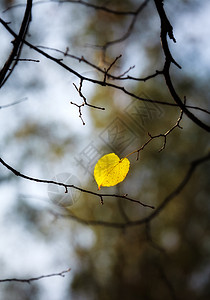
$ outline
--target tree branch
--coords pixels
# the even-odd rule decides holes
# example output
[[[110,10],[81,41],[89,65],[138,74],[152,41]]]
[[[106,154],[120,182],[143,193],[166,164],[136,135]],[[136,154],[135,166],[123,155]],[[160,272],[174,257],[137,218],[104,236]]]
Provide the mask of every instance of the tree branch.
[[[19,177],[21,177],[25,179],[39,183],[50,184],[58,185],[59,186],[63,186],[65,190],[64,192],[66,193],[68,192],[68,188],[72,188],[80,191],[84,193],[90,194],[99,197],[102,205],[103,203],[103,198],[107,197],[120,198],[131,202],[136,203],[144,207],[154,209],[154,206],[148,205],[138,200],[133,199],[129,197],[126,195],[110,194],[98,193],[88,190],[81,188],[71,184],[66,184],[62,182],[52,181],[54,180],[48,180],[36,178],[29,176],[23,174],[16,170],[5,162],[1,157],[0,159],[0,163],[4,166],[14,174]]]
[[[115,85],[111,83],[98,80],[97,80],[83,76],[62,62],[61,60],[54,57],[48,54],[30,43],[25,40],[24,39],[24,43],[31,48],[44,56],[49,59],[53,61],[65,69],[69,72],[73,74],[80,79],[84,81],[88,81],[94,84],[96,84],[102,86],[106,86],[120,90],[126,94],[134,98],[145,102],[161,104],[164,105],[177,107],[178,105],[174,103],[166,102],[157,100],[153,100],[140,97],[131,92],[130,92],[124,88],[125,87]],[[0,21],[3,25],[12,35],[16,37],[17,36],[14,31],[10,28],[6,22],[0,18]]]
[[[161,31],[160,35],[163,49],[165,57],[165,62],[163,72],[166,84],[173,99],[188,117],[190,119],[196,124],[200,127],[209,132],[210,132],[210,126],[204,123],[188,110],[180,98],[175,89],[171,80],[170,73],[170,69],[171,63],[174,63],[177,67],[181,68],[172,56],[168,45],[167,36],[175,42],[177,42],[176,41],[173,34],[173,28],[168,19],[165,12],[163,4],[163,0],[154,0],[160,19],[161,23]]]
[[[65,277],[65,274],[70,272],[71,271],[70,267],[69,269],[62,271],[62,272],[45,275],[42,275],[38,277],[34,277],[26,279],[13,278],[5,279],[0,279],[0,283],[9,282],[16,282],[27,283],[29,284],[33,281],[37,281],[41,279],[46,278],[58,276]]]
[[[1,88],[11,74],[18,62],[19,57],[21,53],[22,47],[24,42],[23,42],[29,26],[29,24],[31,20],[32,0],[27,0],[27,3],[24,16],[23,19],[19,32],[19,34],[15,36],[15,40],[11,43],[13,43],[13,49],[9,57],[0,72],[0,88]]]
[[[98,80],[97,80],[83,76],[62,62],[61,60],[54,57],[48,54],[37,47],[28,42],[28,41],[24,40],[23,42],[28,46],[37,52],[41,54],[47,58],[53,61],[65,69],[69,72],[73,74],[77,77],[84,81],[86,81],[102,86],[106,86],[117,89],[123,92],[131,97],[144,102],[153,103],[169,106],[175,107],[179,107],[179,105],[175,103],[166,102],[158,100],[154,100],[141,97],[125,89],[125,87],[116,85],[111,83]],[[0,18],[0,23],[2,23],[5,28],[15,37],[17,36],[15,33],[8,25],[4,20]],[[209,113],[209,112],[205,110],[198,107],[190,106],[188,106],[188,108],[197,109],[201,110],[207,113]]]
[[[111,227],[119,229],[124,229],[128,227],[139,226],[145,224],[149,226],[148,224],[160,214],[163,210],[174,198],[180,194],[187,184],[196,170],[198,166],[210,160],[210,153],[208,153],[208,154],[196,160],[192,161],[192,162],[188,170],[178,186],[167,196],[166,196],[162,202],[155,210],[155,211],[150,214],[146,217],[135,221],[129,221],[121,223],[114,222],[110,222],[98,220],[86,220],[77,216],[70,212],[67,214],[62,214],[52,212],[58,217],[60,217],[69,218],[78,222],[85,225],[98,226]]]
[[[135,67],[135,66],[130,67],[129,70],[126,71],[122,74],[116,76],[112,74],[111,74],[106,70],[102,69],[96,65],[87,60],[84,56],[79,57],[71,54],[69,54],[69,49],[67,46],[66,51],[63,51],[55,48],[43,46],[37,46],[38,49],[42,49],[51,50],[59,53],[64,55],[65,57],[69,57],[76,60],[80,62],[83,62],[88,65],[105,75],[106,73],[106,78],[113,80],[128,80],[141,81],[145,82],[159,75],[163,75],[163,71],[155,70],[157,71],[153,74],[143,77],[135,77],[128,75],[125,77],[124,75],[130,71],[131,69]],[[137,96],[135,96],[136,99],[141,101],[148,102],[150,101],[154,103],[170,105],[171,106],[178,107],[178,105],[174,103],[161,102],[157,100],[147,99],[141,98]],[[186,105],[186,108],[190,109],[199,110],[205,113],[210,114],[210,111],[200,107],[190,105]],[[115,58],[118,60],[119,56]]]
[[[182,129],[182,127],[180,125],[181,119],[182,121],[183,112],[182,110],[180,116],[175,124],[168,130],[163,134],[154,135],[154,136],[149,133],[148,132],[149,138],[140,148],[139,148],[135,150],[127,155],[125,156],[128,157],[133,154],[137,153],[137,160],[139,159],[139,155],[142,150],[153,140],[157,138],[158,138],[162,137],[164,140],[163,145],[160,149],[159,152],[160,152],[165,149],[167,138],[167,137],[174,129],[178,127],[178,128]]]

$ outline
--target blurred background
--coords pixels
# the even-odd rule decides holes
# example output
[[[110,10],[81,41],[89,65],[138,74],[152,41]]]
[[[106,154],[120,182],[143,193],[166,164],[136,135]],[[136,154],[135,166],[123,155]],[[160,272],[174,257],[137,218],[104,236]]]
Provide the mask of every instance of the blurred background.
[[[150,299],[210,299],[210,243],[209,162],[198,167],[183,191],[150,223],[150,229],[144,225],[121,228],[83,221],[103,221],[109,223],[124,223],[142,218],[151,213],[151,209],[118,198],[106,197],[102,206],[98,197],[72,190],[66,195],[64,189],[49,185],[30,181],[17,177],[0,164],[0,278],[29,278],[59,272],[71,268],[65,278],[59,277],[46,278],[29,284],[17,282],[0,283],[0,299],[9,300],[60,300],[77,299],[81,300]],[[93,173],[96,162],[103,154],[114,152],[122,157],[143,145],[148,140],[148,132],[153,135],[164,133],[174,125],[181,113],[178,108],[135,100],[119,90],[87,82],[83,82],[82,93],[90,104],[105,108],[105,110],[96,109],[86,106],[82,107],[82,120],[77,106],[69,103],[82,104],[83,100],[74,86],[80,87],[80,80],[57,64],[24,45],[20,58],[40,61],[20,61],[11,76],[0,91],[0,156],[10,165],[22,173],[37,178],[72,183],[84,189],[98,192]],[[145,77],[162,68],[164,61],[160,40],[160,22],[154,3],[149,1],[137,17],[134,25],[129,32],[133,18],[133,14],[116,14],[77,3],[57,1],[34,1],[30,26],[26,39],[36,46],[48,47],[42,50],[59,59],[84,76],[103,81],[104,75],[89,65],[63,53],[84,58],[101,69],[108,68],[118,55],[123,55],[111,68],[111,73],[118,76],[130,69],[124,76]],[[181,122],[182,130],[177,128],[168,136],[166,147],[161,153],[162,139],[153,140],[141,153],[138,162],[135,155],[130,156],[131,167],[126,180],[115,187],[102,189],[103,193],[127,194],[132,198],[157,207],[182,181],[192,161],[205,155],[209,150],[209,139],[207,133],[184,116]],[[169,42],[173,56],[182,67],[181,71],[173,65],[171,70],[172,78],[179,95],[187,98],[187,104],[209,109],[210,49],[209,35],[210,21],[210,3],[206,0],[200,1],[165,1],[165,9],[173,26],[177,44]],[[121,86],[141,97],[173,102],[162,77],[158,76],[145,82],[130,80],[108,80]],[[7,21],[15,32],[19,31],[25,9],[24,1],[3,0],[0,4],[1,19]],[[87,1],[117,11],[135,12],[144,1],[115,1]],[[1,24],[0,29],[0,67],[2,68],[12,49],[12,37]],[[203,112],[194,110],[195,115],[208,124],[209,115]],[[15,105],[3,107],[18,101]]]

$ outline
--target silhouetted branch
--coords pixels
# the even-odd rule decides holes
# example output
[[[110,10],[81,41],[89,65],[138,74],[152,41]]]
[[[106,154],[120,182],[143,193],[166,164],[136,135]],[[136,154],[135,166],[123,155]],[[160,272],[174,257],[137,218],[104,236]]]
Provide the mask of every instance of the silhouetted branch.
[[[105,75],[106,73],[106,78],[114,80],[128,80],[141,81],[145,82],[159,75],[163,75],[163,71],[155,70],[157,71],[153,74],[149,75],[145,77],[135,77],[128,75],[125,77],[123,76],[136,66],[131,66],[128,70],[123,73],[119,75],[115,75],[111,74],[106,70],[102,69],[96,65],[84,58],[84,56],[79,57],[71,54],[69,54],[69,48],[67,47],[65,52],[61,50],[54,48],[42,46],[38,46],[36,47],[42,49],[51,50],[57,52],[64,55],[65,56],[72,58],[80,62],[83,62],[97,70]],[[132,96],[137,99],[142,101],[155,103],[177,107],[178,107],[178,105],[174,103],[160,102],[162,101],[157,100],[147,99],[136,96],[138,95],[133,95],[129,95]],[[210,114],[210,111],[207,110],[200,107],[190,105],[186,105],[186,108],[190,109],[199,110],[205,113]],[[122,87],[119,88],[122,89]],[[117,59],[119,58],[118,56]]]
[[[86,106],[85,105],[90,107],[93,108],[103,110],[105,110],[105,108],[93,105],[92,105],[88,103],[86,98],[82,92],[82,90],[83,78],[82,80],[81,78],[80,83],[79,89],[73,82],[73,84],[75,88],[78,92],[80,96],[83,100],[83,103],[79,105],[74,102],[71,101],[70,104],[75,105],[77,108],[78,106],[79,113],[79,117],[81,120],[83,125],[85,125],[84,118],[83,120],[82,113],[82,107]]]
[[[78,222],[85,225],[99,226],[110,227],[121,229],[124,229],[128,227],[136,226],[140,226],[146,223],[148,227],[149,226],[148,224],[159,215],[164,209],[174,198],[180,194],[187,184],[196,170],[198,166],[210,160],[210,152],[206,155],[196,160],[192,161],[192,162],[188,170],[183,178],[179,184],[169,195],[164,198],[162,202],[155,210],[155,211],[148,215],[147,217],[134,221],[120,222],[122,223],[104,221],[98,220],[86,220],[75,215],[71,212],[70,211],[66,214],[55,213],[53,212],[57,217],[69,218]]]
[[[165,63],[163,71],[164,78],[165,76],[166,83],[172,96],[176,103],[177,104],[154,100],[141,98],[134,94],[128,91],[123,87],[119,86],[109,83],[92,79],[81,75],[61,62],[60,60],[53,57],[42,51],[36,47],[24,40],[25,32],[20,31],[23,36],[15,34],[11,28],[9,27],[7,23],[0,19],[0,21],[5,27],[15,38],[15,40],[19,40],[19,45],[21,41],[46,57],[54,61],[64,68],[72,73],[78,77],[82,80],[90,81],[91,82],[103,86],[107,86],[118,89],[122,91],[128,95],[139,100],[144,101],[166,105],[174,106],[178,105],[189,118],[193,121],[199,126],[208,131],[210,131],[210,127],[202,122],[202,121],[192,114],[183,103],[176,92],[171,81],[169,71],[171,62],[175,64],[179,67],[179,66],[175,61],[172,56],[169,49],[167,41],[167,33],[171,39],[175,41],[173,34],[173,29],[165,13],[163,6],[163,1],[159,0],[154,0],[160,17],[161,23],[161,37],[162,45],[165,55]],[[1,84],[5,76],[5,70],[8,71],[10,63],[6,63],[6,64],[2,70],[0,78],[2,78]],[[12,60],[14,55],[18,50],[17,48],[16,51],[13,51]],[[8,62],[11,60],[9,58]]]
[[[32,281],[36,281],[46,278],[58,276],[65,277],[65,274],[70,272],[71,269],[70,268],[68,269],[58,273],[54,273],[46,275],[42,275],[38,277],[34,277],[25,279],[15,278],[4,279],[0,279],[0,283],[9,282],[15,282],[26,283],[30,284]]]
[[[88,103],[86,97],[83,95],[82,90],[83,80],[85,80],[81,78],[80,83],[80,85],[78,89],[77,87],[74,83],[74,86],[78,92],[80,96],[84,101],[84,105],[89,106],[89,107],[101,110],[105,110],[105,108],[103,107],[96,106]]]
[[[182,121],[183,112],[182,110],[180,116],[175,124],[168,130],[163,134],[153,135],[152,135],[149,133],[148,132],[149,138],[140,148],[139,148],[130,153],[125,157],[127,157],[133,154],[137,153],[137,160],[139,159],[139,155],[142,150],[153,140],[162,137],[164,139],[163,144],[163,145],[159,151],[160,152],[164,149],[165,149],[167,138],[167,137],[174,129],[178,127],[178,128],[182,129],[182,127],[180,125],[181,119]]]
[[[36,47],[42,49],[51,50],[57,52],[64,55],[65,57],[69,57],[76,60],[80,62],[80,63],[83,62],[98,71],[104,74],[108,79],[115,80],[127,80],[142,81],[146,82],[146,81],[155,77],[158,75],[162,74],[162,71],[160,71],[156,70],[156,71],[154,74],[141,78],[128,75],[125,77],[124,77],[128,72],[134,68],[136,67],[134,66],[128,67],[130,68],[122,73],[123,74],[118,75],[114,75],[109,73],[108,70],[105,70],[87,60],[84,56],[79,57],[71,54],[69,53],[69,49],[67,46],[66,51],[63,51],[55,48],[43,46],[38,46]],[[121,55],[117,57],[117,59],[123,56]]]
[[[54,57],[48,54],[37,47],[28,42],[29,41],[24,40],[23,42],[28,46],[34,50],[41,54],[47,58],[53,61],[59,65],[79,78],[84,81],[86,81],[102,86],[107,86],[121,91],[127,95],[131,97],[144,102],[153,103],[169,106],[175,107],[179,107],[179,105],[175,103],[166,102],[158,100],[154,100],[141,97],[133,93],[128,91],[125,87],[116,85],[111,83],[98,80],[97,80],[83,76],[62,62],[61,60]],[[0,23],[2,23],[7,30],[14,36],[16,37],[17,36],[14,32],[8,25],[5,21],[0,18]],[[188,106],[188,108],[196,109],[201,110],[208,113],[207,111],[193,106]],[[90,104],[87,105],[90,106]]]
[[[169,21],[167,17],[164,9],[164,5],[162,0],[154,0],[160,19],[161,23],[161,32],[160,34],[162,46],[164,52],[165,58],[165,62],[163,72],[164,77],[168,88],[170,93],[174,100],[188,117],[190,119],[200,127],[209,132],[210,132],[210,126],[209,126],[204,123],[188,110],[180,98],[175,89],[171,80],[170,73],[170,69],[171,63],[175,64],[177,67],[181,68],[172,56],[170,51],[167,39],[167,34],[175,43],[176,41],[173,34],[173,28]]]
[[[160,137],[163,137],[164,139],[163,145],[159,151],[160,152],[165,149],[167,138],[168,135],[177,127],[181,129],[183,129],[180,125],[181,119],[182,121],[183,111],[181,111],[180,117],[178,119],[176,123],[173,127],[163,134],[158,134],[160,135],[153,136],[149,134],[149,135],[151,138],[152,139]]]
[[[106,80],[108,73],[112,67],[117,61],[118,59],[122,57],[122,55],[118,55],[120,56],[117,56],[113,62],[112,62],[108,68],[104,70],[104,82],[105,84]]]
[[[154,209],[154,206],[148,205],[138,200],[133,199],[125,195],[110,194],[98,193],[88,190],[78,187],[72,184],[66,184],[62,182],[52,181],[54,180],[48,180],[36,178],[29,176],[23,174],[16,170],[5,162],[1,157],[0,159],[0,163],[4,166],[14,174],[19,177],[21,177],[25,179],[39,183],[50,184],[58,185],[59,186],[63,186],[65,190],[64,193],[68,192],[68,188],[72,188],[80,191],[84,193],[90,194],[96,196],[101,199],[100,200],[101,204],[103,204],[103,199],[106,197],[120,198],[134,203],[139,204],[144,207]]]
[[[19,59],[14,59],[14,61],[18,61],[19,63],[19,61],[24,62],[35,62],[39,63],[41,61],[34,59],[26,59],[28,58],[23,59],[17,58]]]
[[[162,71],[155,70],[157,71],[154,74],[150,75],[147,76],[142,78],[136,77],[135,77],[128,75],[125,77],[123,77],[125,74],[133,68],[135,67],[133,66],[134,67],[130,67],[129,70],[118,76],[114,76],[114,77],[113,79],[111,75],[110,77],[112,78],[110,79],[124,80],[128,80],[141,81],[146,82],[146,81],[155,77],[163,73],[162,72]]]
[[[23,44],[23,41],[27,32],[31,18],[32,2],[32,0],[27,0],[27,3],[24,16],[23,19],[19,32],[19,34],[15,36],[15,40],[11,43],[13,43],[13,49],[8,58],[1,71],[0,72],[0,88],[4,84],[11,74],[18,62],[18,60],[20,56]]]
[[[78,104],[71,101],[70,104],[75,105],[77,108],[78,106],[79,113],[79,117],[81,120],[83,125],[85,125],[84,119],[82,117],[82,107],[86,104],[83,102],[82,104],[78,105]]]
[[[64,55],[65,57],[69,57],[76,60],[80,62],[80,63],[83,62],[98,71],[104,74],[108,79],[117,80],[127,80],[144,81],[144,82],[148,80],[157,76],[158,75],[162,74],[162,71],[158,71],[157,69],[156,73],[142,78],[134,77],[127,75],[128,76],[124,77],[131,69],[135,68],[135,66],[128,67],[130,68],[122,73],[123,74],[117,75],[118,76],[109,73],[108,70],[105,70],[87,60],[84,56],[79,57],[71,54],[69,53],[69,49],[67,46],[66,51],[63,51],[55,48],[43,46],[38,46],[36,47],[42,49],[51,50],[57,52]],[[117,59],[123,56],[121,55],[117,57]]]

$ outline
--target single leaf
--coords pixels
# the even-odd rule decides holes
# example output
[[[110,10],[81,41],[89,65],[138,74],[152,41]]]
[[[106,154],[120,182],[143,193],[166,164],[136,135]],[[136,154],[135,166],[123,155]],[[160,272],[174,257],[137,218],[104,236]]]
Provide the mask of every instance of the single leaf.
[[[100,190],[101,186],[105,186],[108,187],[113,186],[123,181],[125,178],[129,170],[130,163],[128,159],[124,158],[120,159],[115,153],[112,153],[105,155],[99,159],[94,169],[94,177],[98,185],[98,189]]]

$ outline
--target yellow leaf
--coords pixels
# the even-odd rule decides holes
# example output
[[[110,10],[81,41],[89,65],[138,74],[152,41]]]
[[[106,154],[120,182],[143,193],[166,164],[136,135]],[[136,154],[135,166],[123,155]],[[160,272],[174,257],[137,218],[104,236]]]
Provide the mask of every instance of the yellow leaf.
[[[124,158],[120,159],[116,154],[112,153],[105,155],[99,159],[94,169],[94,177],[98,185],[98,189],[100,190],[101,186],[105,186],[108,187],[113,186],[123,181],[125,178],[129,170],[130,163],[128,159]]]

